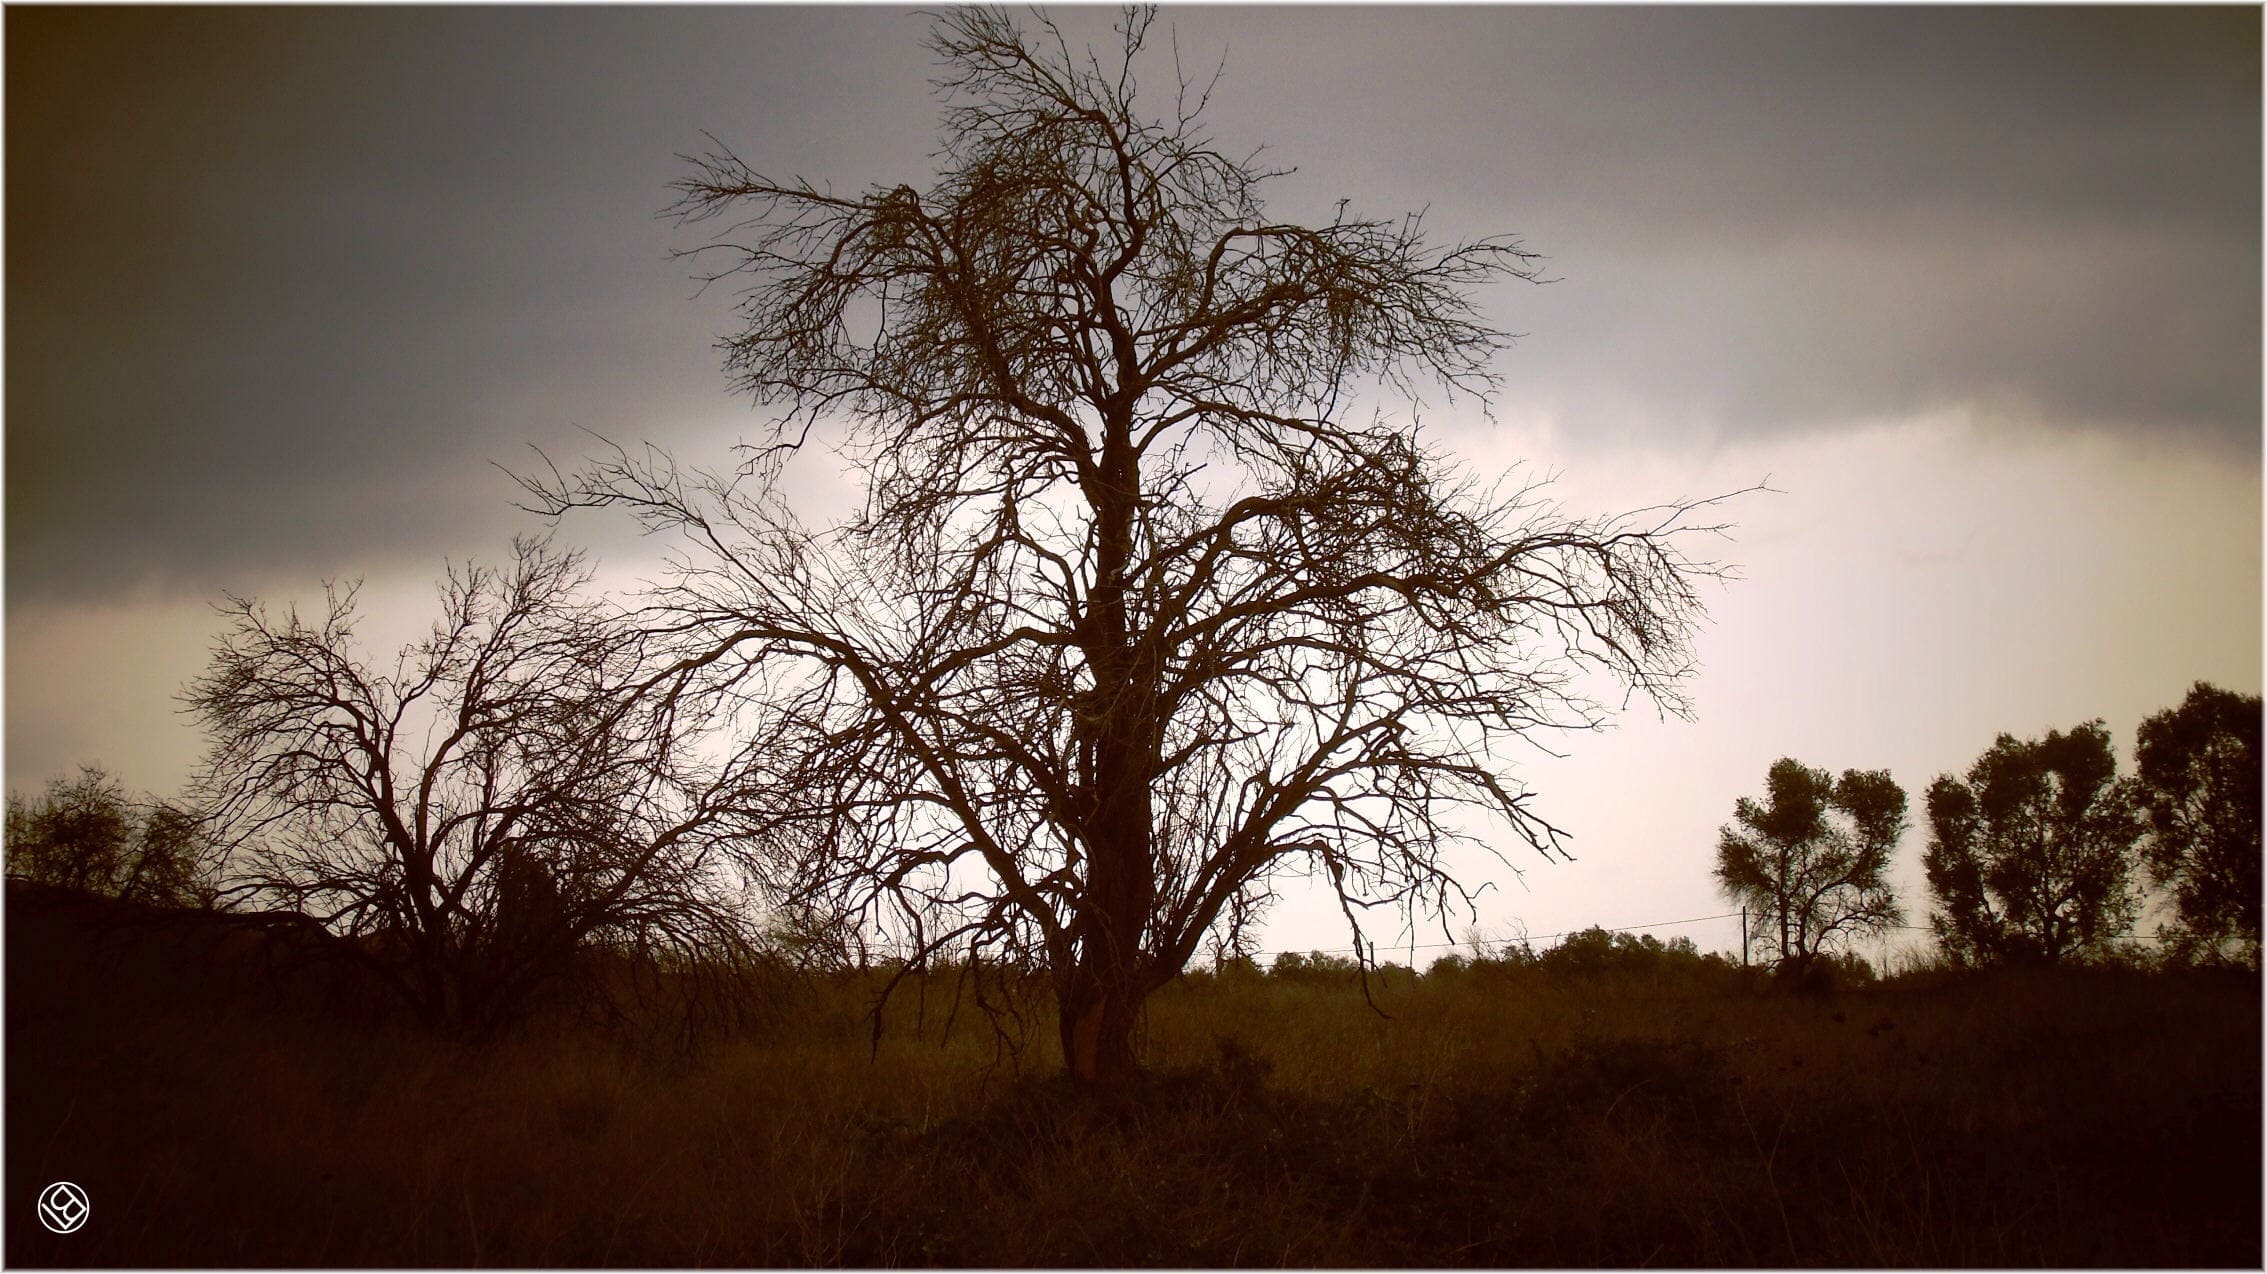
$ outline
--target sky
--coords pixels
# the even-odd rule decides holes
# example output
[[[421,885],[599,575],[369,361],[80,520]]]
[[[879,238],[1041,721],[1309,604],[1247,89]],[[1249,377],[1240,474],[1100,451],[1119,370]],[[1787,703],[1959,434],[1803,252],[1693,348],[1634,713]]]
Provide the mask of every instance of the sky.
[[[1508,757],[1579,860],[1473,868],[1499,885],[1448,931],[1541,935],[1724,913],[1709,876],[1717,830],[1781,755],[1826,768],[1889,768],[1915,803],[1896,876],[1920,919],[1921,791],[2008,732],[2027,737],[2101,717],[2121,740],[2196,681],[2261,690],[2260,10],[2253,8],[1454,7],[1168,7],[1161,14],[1186,66],[1225,64],[1209,113],[1214,134],[1295,169],[1269,195],[1286,220],[1423,210],[1443,240],[1509,231],[1546,257],[1549,284],[1492,289],[1483,312],[1516,333],[1493,418],[1443,409],[1423,425],[1476,473],[1542,472],[1569,513],[1592,514],[1769,484],[1728,508],[1737,530],[1711,548],[1739,577],[1709,591],[1690,722],[1632,705],[1610,732],[1552,740],[1557,756]],[[535,521],[514,507],[507,467],[589,451],[589,432],[715,458],[762,423],[728,388],[713,343],[731,328],[730,295],[698,289],[673,253],[704,238],[658,214],[710,134],[759,167],[852,188],[928,183],[938,123],[923,16],[893,7],[80,9],[14,6],[6,19],[5,774],[13,792],[98,761],[138,790],[178,790],[200,747],[173,696],[202,667],[222,593],[306,600],[324,579],[361,577],[383,641],[419,629],[445,562],[497,557]],[[1338,913],[1292,887],[1261,942],[1269,950],[1343,944]],[[617,581],[639,578],[653,549],[597,524],[567,527]],[[1733,949],[1736,919],[1651,929]],[[1106,37],[1107,12],[1063,10],[1073,36]],[[807,495],[820,512],[848,488],[817,470]]]

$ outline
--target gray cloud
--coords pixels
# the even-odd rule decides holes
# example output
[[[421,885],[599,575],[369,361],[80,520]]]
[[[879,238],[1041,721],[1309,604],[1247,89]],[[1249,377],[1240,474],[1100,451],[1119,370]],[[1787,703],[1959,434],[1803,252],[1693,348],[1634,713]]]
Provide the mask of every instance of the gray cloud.
[[[1763,433],[1983,399],[2022,406],[2053,423],[2159,429],[2256,457],[2260,416],[2259,13],[2236,9],[1761,8],[1332,11],[1277,25],[1266,12],[1235,11],[1231,77],[1222,114],[1296,100],[1282,151],[1307,165],[1293,184],[1320,206],[1341,193],[1382,211],[1431,194],[1436,223],[1464,233],[1513,228],[1550,256],[1563,286],[1504,298],[1505,321],[1532,337],[1508,362],[1514,395],[1613,434],[1646,429]],[[1363,85],[1334,107],[1316,84]]]
[[[704,128],[764,166],[860,186],[923,172],[935,122],[918,16],[880,9],[25,9],[10,14],[8,50],[8,562],[12,602],[102,594],[141,584],[197,593],[396,559],[487,551],[520,522],[488,464],[536,441],[574,452],[576,425],[634,437],[709,429],[730,410],[709,344],[727,323],[725,297],[698,298],[665,253],[688,236],[653,215]],[[1215,129],[1303,166],[1282,188],[1286,211],[1316,213],[1341,194],[1378,213],[1429,202],[1443,232],[1523,231],[1566,282],[1500,298],[1506,324],[1532,334],[1506,365],[1514,397],[1599,431],[1791,431],[1977,397],[2026,405],[2051,422],[2167,431],[2256,455],[2259,420],[2259,13],[2255,10],[1473,8],[1168,10],[1188,62],[1227,46]]]
[[[925,100],[919,21],[880,12],[255,10],[42,10],[12,24],[9,59],[9,567],[14,597],[107,591],[144,578],[202,593],[280,572],[345,569],[373,550],[427,558],[491,545],[518,522],[488,461],[518,459],[529,441],[576,447],[574,427],[652,434],[722,402],[711,343],[722,303],[693,304],[685,269],[666,256],[682,236],[654,216],[701,128],[742,135],[780,129],[819,146],[881,109],[917,123],[900,162],[918,161]],[[861,106],[822,100],[823,86],[853,80],[860,66],[891,89]]]

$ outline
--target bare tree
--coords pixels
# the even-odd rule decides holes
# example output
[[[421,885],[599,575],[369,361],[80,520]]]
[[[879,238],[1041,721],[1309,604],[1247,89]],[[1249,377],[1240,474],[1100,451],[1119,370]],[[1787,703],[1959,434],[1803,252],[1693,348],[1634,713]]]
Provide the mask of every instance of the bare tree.
[[[1783,971],[1801,973],[1831,948],[1902,922],[1903,914],[1886,876],[1890,857],[1906,827],[1907,796],[1886,771],[1845,771],[1840,778],[1784,757],[1770,766],[1766,801],[1741,798],[1735,808],[1736,825],[1721,829],[1716,876],[1725,893],[1751,910],[1757,931]]]
[[[1935,904],[1930,923],[1946,953],[1962,965],[2022,960],[2060,961],[2100,954],[2130,927],[2139,903],[2132,882],[2135,843],[2141,830],[2132,783],[2118,779],[2110,735],[2096,720],[2067,732],[2051,731],[2041,740],[2019,740],[2004,733],[1971,767],[1964,780],[1945,774],[1932,783],[1926,800],[1932,840],[1924,854],[1924,866]]]
[[[748,953],[747,914],[734,891],[746,877],[727,832],[737,769],[693,756],[703,722],[682,670],[650,665],[643,634],[579,595],[590,577],[578,555],[519,540],[509,569],[455,568],[439,590],[443,613],[426,637],[403,650],[388,673],[371,668],[355,649],[356,593],[327,586],[324,614],[312,623],[232,597],[224,610],[231,624],[185,701],[211,734],[198,788],[236,848],[230,893],[302,910],[352,940],[429,1020],[476,1029],[497,1024],[589,944],[608,943],[728,961]]]
[[[1363,908],[1429,912],[1464,901],[1457,847],[1488,844],[1457,812],[1478,809],[1548,856],[1561,842],[1508,772],[1505,745],[1604,720],[1583,685],[1600,672],[1678,711],[1699,566],[1678,550],[1692,504],[1590,522],[1561,516],[1526,487],[1486,488],[1360,399],[1415,404],[1428,389],[1486,403],[1506,336],[1480,318],[1472,293],[1490,280],[1534,278],[1536,257],[1509,238],[1435,246],[1416,217],[1296,225],[1269,217],[1259,196],[1272,171],[1216,147],[1201,123],[1206,90],[1175,74],[1161,117],[1136,107],[1151,14],[1129,12],[1108,55],[1076,51],[1044,17],[1033,35],[996,10],[953,9],[932,30],[946,106],[937,179],[849,194],[764,176],[722,148],[695,161],[678,209],[688,222],[721,221],[705,276],[742,289],[741,328],[723,343],[736,386],[779,414],[733,474],[682,470],[666,454],[617,451],[578,473],[527,479],[541,510],[610,505],[682,536],[678,569],[654,601],[653,622],[701,655],[747,670],[746,707],[767,722],[775,780],[818,848],[789,883],[793,895],[908,934],[917,961],[945,949],[1047,971],[1069,1070],[1105,1082],[1134,1069],[1139,1006],[1214,934],[1258,914],[1276,873],[1304,868],[1335,888],[1359,942]],[[775,483],[780,461],[832,426],[867,495],[858,515],[814,530],[790,514]]]

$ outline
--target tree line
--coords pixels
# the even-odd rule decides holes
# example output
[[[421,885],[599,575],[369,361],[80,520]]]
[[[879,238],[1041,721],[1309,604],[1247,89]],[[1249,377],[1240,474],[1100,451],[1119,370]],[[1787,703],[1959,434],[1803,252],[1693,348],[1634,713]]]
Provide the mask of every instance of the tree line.
[[[2159,935],[2169,959],[2259,964],[2261,865],[2261,699],[2197,682],[2179,705],[2151,715],[2138,727],[2135,774],[2120,777],[2112,736],[2100,720],[2026,741],[2004,733],[1961,775],[1939,775],[1925,793],[1928,927],[1943,957],[1962,967],[2018,962],[2098,961],[2128,948],[2150,887],[2169,903],[2172,916]],[[1845,770],[1840,777],[1784,757],[1771,766],[1763,799],[1742,798],[1719,838],[1715,876],[1724,892],[1746,909],[1761,949],[1782,969],[1799,973],[1829,951],[1904,924],[1906,914],[1887,877],[1892,855],[1908,826],[1906,794],[1886,771]]]

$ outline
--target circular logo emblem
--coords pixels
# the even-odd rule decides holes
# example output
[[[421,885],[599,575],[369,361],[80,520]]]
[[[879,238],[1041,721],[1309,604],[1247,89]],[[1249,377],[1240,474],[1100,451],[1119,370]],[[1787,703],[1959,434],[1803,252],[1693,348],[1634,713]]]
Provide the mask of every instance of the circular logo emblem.
[[[91,1204],[85,1192],[73,1182],[61,1181],[49,1185],[40,1197],[37,1210],[42,1224],[54,1233],[67,1234],[83,1226],[91,1211]]]

